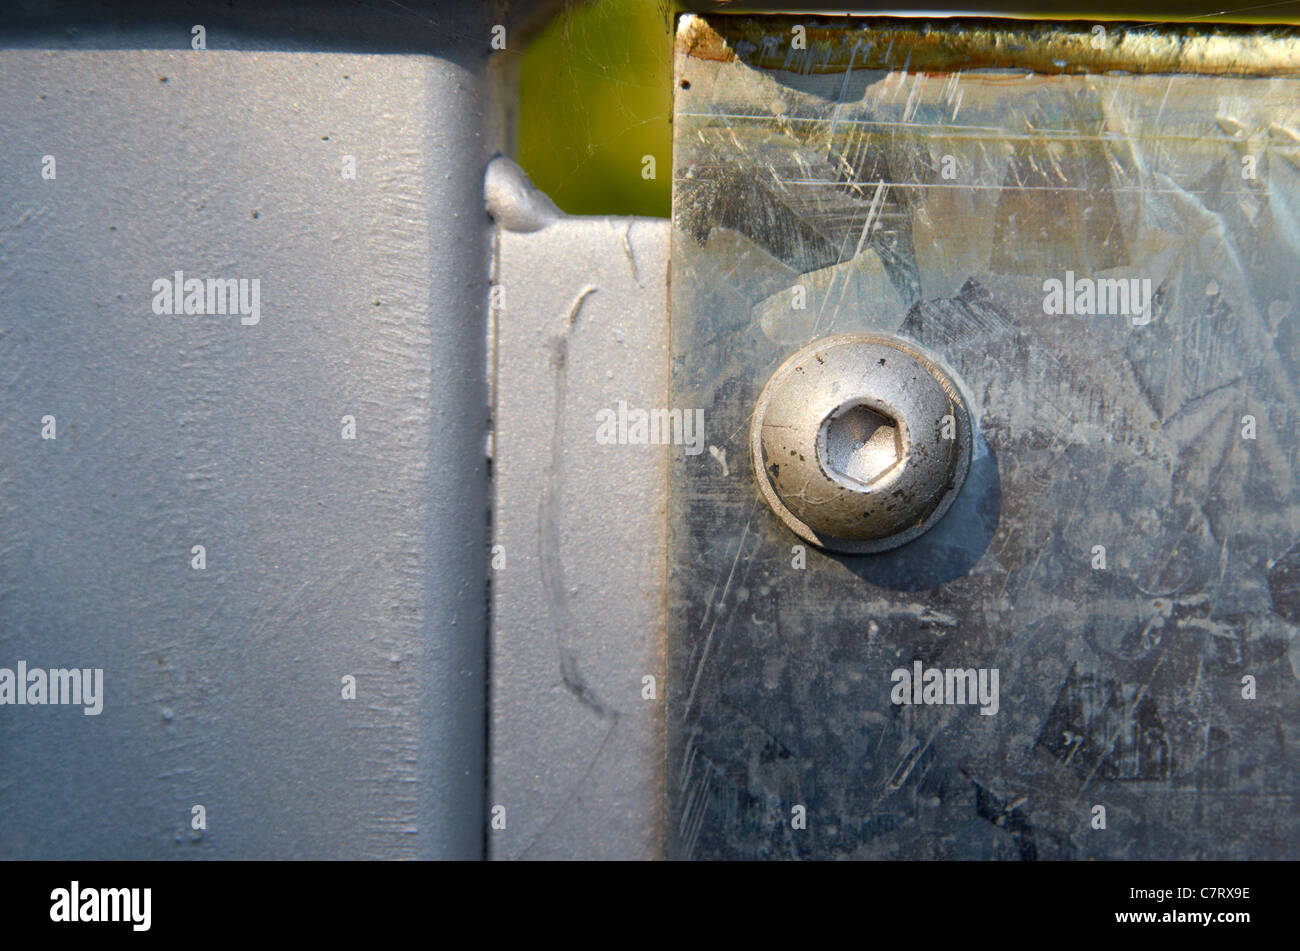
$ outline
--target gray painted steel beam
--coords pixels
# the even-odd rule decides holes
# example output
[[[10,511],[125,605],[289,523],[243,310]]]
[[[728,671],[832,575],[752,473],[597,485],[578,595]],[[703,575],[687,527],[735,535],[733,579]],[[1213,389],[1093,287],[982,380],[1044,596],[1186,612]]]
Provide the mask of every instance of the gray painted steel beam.
[[[275,857],[478,857],[483,847],[486,476],[485,314],[488,226],[483,210],[482,80],[489,28],[458,12],[455,29],[414,31],[409,23],[333,35],[380,55],[311,52],[313,19],[275,4],[234,35],[209,27],[207,51],[190,50],[188,28],[167,40],[166,22],[51,33],[7,15],[0,67],[0,453],[0,666],[104,668],[103,713],[56,707],[6,707],[0,717],[0,856],[24,858]],[[260,280],[260,319],[153,313],[154,281],[179,271],[192,277]],[[206,546],[206,569],[191,568],[192,545]],[[57,439],[40,438],[44,416],[56,417]],[[342,699],[342,677],[356,677],[357,699]],[[42,178],[42,156],[56,156],[56,178]],[[192,808],[206,809],[207,830],[192,829]],[[343,416],[355,417],[356,439],[343,439]],[[345,156],[355,157],[356,179],[341,176]],[[465,52],[469,29],[484,39]]]

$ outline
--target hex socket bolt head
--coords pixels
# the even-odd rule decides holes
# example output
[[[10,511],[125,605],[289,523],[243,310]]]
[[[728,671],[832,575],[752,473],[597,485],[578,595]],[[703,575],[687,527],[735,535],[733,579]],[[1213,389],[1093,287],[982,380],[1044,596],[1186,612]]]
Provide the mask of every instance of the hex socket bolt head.
[[[956,499],[969,469],[973,437],[969,408],[950,372],[913,342],[883,334],[845,334],[821,338],[793,355],[771,376],[757,400],[751,431],[751,457],[761,494],[776,513],[799,537],[830,551],[853,554],[881,552],[911,542],[939,521]]]

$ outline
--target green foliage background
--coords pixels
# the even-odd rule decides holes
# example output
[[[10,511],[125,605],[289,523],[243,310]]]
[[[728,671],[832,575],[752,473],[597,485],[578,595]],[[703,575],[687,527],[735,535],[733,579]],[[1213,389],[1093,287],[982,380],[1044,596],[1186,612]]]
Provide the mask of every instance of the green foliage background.
[[[567,5],[524,50],[519,69],[519,121],[516,158],[535,184],[569,214],[630,214],[668,217],[671,205],[672,26],[676,10],[671,0],[598,0]],[[655,157],[655,178],[642,178],[644,155]]]

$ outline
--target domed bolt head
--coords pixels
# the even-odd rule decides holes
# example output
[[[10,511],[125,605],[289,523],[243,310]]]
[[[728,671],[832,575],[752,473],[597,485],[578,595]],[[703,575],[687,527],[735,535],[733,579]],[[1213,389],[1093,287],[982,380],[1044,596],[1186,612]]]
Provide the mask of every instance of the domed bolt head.
[[[823,338],[797,352],[773,374],[758,398],[751,431],[751,454],[760,491],[777,515],[801,538],[830,551],[853,554],[881,552],[914,540],[940,520],[957,497],[969,469],[973,438],[969,409],[950,373],[914,343],[884,334],[846,334]]]

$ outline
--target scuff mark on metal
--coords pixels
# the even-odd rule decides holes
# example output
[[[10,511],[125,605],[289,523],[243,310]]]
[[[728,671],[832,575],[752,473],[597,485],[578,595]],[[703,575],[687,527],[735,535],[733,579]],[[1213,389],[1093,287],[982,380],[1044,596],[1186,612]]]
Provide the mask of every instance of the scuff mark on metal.
[[[569,338],[586,298],[597,291],[596,287],[587,284],[577,295],[562,322],[561,330],[550,338],[552,368],[555,374],[555,409],[550,458],[543,494],[539,504],[539,570],[542,576],[559,650],[561,675],[564,686],[577,700],[602,718],[617,722],[619,713],[604,702],[587,682],[578,665],[576,653],[564,642],[566,632],[572,630],[574,621],[569,605],[560,540],[559,501],[563,483],[563,435],[565,398],[567,393],[567,358]]]

